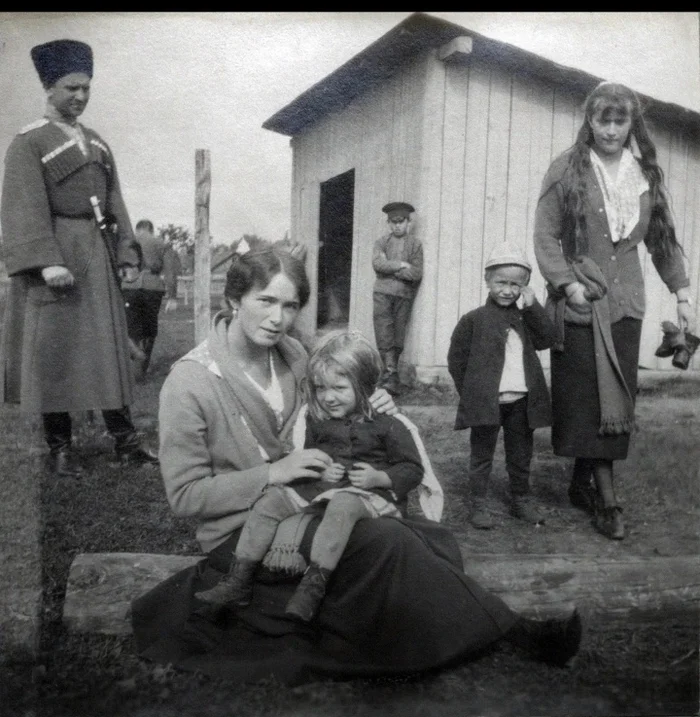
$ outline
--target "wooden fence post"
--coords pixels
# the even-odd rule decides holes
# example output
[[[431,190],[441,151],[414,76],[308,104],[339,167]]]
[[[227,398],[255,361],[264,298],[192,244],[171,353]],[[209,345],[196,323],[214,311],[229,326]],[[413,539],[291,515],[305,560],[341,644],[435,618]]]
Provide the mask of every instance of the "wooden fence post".
[[[193,298],[194,312],[195,345],[206,339],[209,330],[211,311],[210,284],[211,279],[210,262],[209,208],[211,183],[210,164],[210,150],[197,149],[195,155],[195,249]]]

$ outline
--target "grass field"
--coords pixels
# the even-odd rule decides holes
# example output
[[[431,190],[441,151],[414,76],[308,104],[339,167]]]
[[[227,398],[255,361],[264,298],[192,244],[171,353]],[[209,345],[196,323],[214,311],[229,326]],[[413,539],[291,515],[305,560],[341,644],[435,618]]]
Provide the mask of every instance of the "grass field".
[[[14,408],[5,408],[0,418],[1,471],[17,476],[18,501],[23,479],[33,471],[41,476],[43,618],[40,658],[31,670],[16,664],[0,685],[0,714],[9,717],[110,716],[244,717],[281,715],[343,717],[385,715],[455,717],[482,715],[525,717],[529,715],[692,715],[698,711],[698,625],[665,619],[642,625],[588,623],[581,652],[572,669],[560,670],[529,661],[507,646],[499,646],[475,661],[415,679],[314,683],[290,689],[271,681],[252,685],[234,685],[144,662],[135,656],[132,638],[69,634],[60,623],[68,567],[77,552],[123,551],[192,554],[198,552],[192,523],[171,516],[158,472],[148,467],[129,473],[108,465],[110,447],[99,413],[94,423],[83,420],[76,433],[77,443],[92,468],[89,478],[55,481],[41,473],[44,449],[38,421],[22,417]],[[418,424],[446,493],[445,522],[471,551],[511,553],[652,554],[698,554],[700,410],[700,381],[682,377],[644,387],[638,397],[639,434],[618,478],[630,536],[622,543],[614,543],[593,532],[585,515],[567,506],[566,493],[568,463],[552,456],[547,431],[537,431],[532,490],[548,511],[544,529],[525,528],[506,514],[503,461],[500,446],[492,484],[491,506],[500,521],[497,530],[478,533],[467,526],[468,495],[465,484],[468,455],[467,432],[454,433],[454,394],[451,390],[423,389],[412,391],[402,401],[408,414]],[[132,414],[147,443],[157,443],[157,393],[171,362],[192,346],[193,323],[183,307],[163,317],[150,379],[139,388]]]

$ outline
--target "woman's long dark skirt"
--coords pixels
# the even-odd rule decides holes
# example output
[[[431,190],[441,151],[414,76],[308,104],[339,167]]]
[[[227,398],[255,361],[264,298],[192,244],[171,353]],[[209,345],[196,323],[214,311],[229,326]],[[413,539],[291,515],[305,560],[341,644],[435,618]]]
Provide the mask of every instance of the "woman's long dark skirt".
[[[299,579],[272,583],[256,581],[253,604],[237,613],[225,609],[216,614],[194,599],[194,592],[217,582],[225,571],[238,535],[212,553],[207,560],[174,576],[132,603],[132,619],[138,652],[148,659],[243,683],[270,677],[291,685],[327,677],[363,677],[417,673],[478,654],[504,635],[518,618],[502,601],[462,573],[461,553],[453,536],[443,526],[420,519],[379,518],[359,520],[340,563],[329,581],[328,590],[317,619],[307,627],[284,617],[284,609]]]
[[[598,391],[593,331],[591,326],[580,326],[566,323],[565,328],[564,352],[551,351],[551,381],[553,422],[552,427],[552,442],[555,455],[572,457],[617,460],[627,458],[630,434],[615,436],[599,436],[600,420],[600,403]],[[633,400],[636,399],[638,362],[642,325],[642,320],[627,317],[611,324],[611,333],[620,368]]]

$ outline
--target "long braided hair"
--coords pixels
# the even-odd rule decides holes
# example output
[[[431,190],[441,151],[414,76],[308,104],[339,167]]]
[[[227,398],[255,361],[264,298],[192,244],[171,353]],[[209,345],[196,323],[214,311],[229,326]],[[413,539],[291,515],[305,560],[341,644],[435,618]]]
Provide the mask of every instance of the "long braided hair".
[[[584,208],[584,202],[587,190],[587,176],[591,165],[590,150],[595,141],[589,121],[598,113],[608,110],[619,111],[631,117],[631,128],[624,146],[628,148],[634,138],[641,156],[637,158],[650,187],[651,211],[649,227],[645,242],[648,249],[654,256],[660,258],[682,249],[677,240],[662,169],[657,162],[656,150],[646,128],[639,99],[635,93],[624,85],[603,81],[588,96],[584,105],[585,118],[570,153],[569,161],[562,180],[565,194],[565,222],[574,229],[576,255],[588,254],[588,242]]]

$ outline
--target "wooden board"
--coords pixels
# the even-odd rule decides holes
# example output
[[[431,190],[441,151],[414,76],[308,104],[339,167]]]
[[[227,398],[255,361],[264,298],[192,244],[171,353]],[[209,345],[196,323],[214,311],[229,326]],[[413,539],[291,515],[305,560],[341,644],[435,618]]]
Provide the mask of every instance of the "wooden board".
[[[565,612],[575,604],[591,613],[624,616],[662,611],[698,613],[700,605],[700,576],[697,556],[653,557],[628,556],[617,558],[576,555],[464,555],[465,572],[476,579],[486,588],[499,595],[514,609],[520,612],[545,616]]]
[[[202,556],[185,556],[131,553],[76,554],[70,569],[66,590],[63,615],[64,622],[68,629],[81,632],[96,632],[106,634],[126,634],[131,632],[131,601],[182,569],[189,567],[202,560]]]
[[[700,579],[697,556],[596,558],[576,555],[528,555],[468,554],[464,549],[465,572],[502,598],[514,609],[525,614],[543,617],[564,614],[577,604],[586,614],[631,619],[647,615],[682,615],[697,619],[700,602]],[[67,585],[63,619],[68,630],[109,634],[126,634],[131,631],[130,602],[175,573],[198,562],[202,556],[183,556],[123,553],[78,554],[72,564]]]

